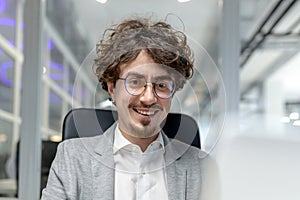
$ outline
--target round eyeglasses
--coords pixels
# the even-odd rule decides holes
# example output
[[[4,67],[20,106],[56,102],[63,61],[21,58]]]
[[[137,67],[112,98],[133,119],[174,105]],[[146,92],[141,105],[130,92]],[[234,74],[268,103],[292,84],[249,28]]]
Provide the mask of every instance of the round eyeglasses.
[[[141,94],[145,91],[147,84],[152,84],[153,86],[153,90],[157,97],[164,99],[168,99],[169,98],[174,94],[175,90],[175,85],[174,80],[167,76],[163,76],[155,77],[155,82],[147,82],[145,77],[141,75],[137,74],[130,74],[125,78],[117,78],[125,81],[125,87],[127,92],[132,95],[137,96]]]

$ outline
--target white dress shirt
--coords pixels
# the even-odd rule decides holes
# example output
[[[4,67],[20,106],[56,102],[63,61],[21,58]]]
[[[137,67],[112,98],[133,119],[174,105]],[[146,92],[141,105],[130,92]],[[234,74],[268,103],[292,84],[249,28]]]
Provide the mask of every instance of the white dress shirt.
[[[168,198],[167,185],[164,156],[164,141],[160,132],[156,140],[152,142],[144,152],[142,152],[139,146],[131,143],[123,136],[117,125],[115,132],[114,147],[113,151],[114,155],[115,167],[114,200],[151,200],[156,199],[167,200]]]

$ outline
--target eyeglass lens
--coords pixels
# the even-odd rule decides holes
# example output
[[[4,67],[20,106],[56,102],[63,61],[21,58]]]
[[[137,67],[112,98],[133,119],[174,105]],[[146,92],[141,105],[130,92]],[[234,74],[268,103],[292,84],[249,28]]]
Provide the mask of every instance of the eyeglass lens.
[[[159,77],[152,83],[154,88],[154,90],[157,96],[161,98],[169,98],[174,92],[174,87],[175,89],[174,82],[171,78],[165,77]],[[127,92],[133,95],[139,95],[144,92],[145,88],[146,88],[147,82],[144,76],[136,75],[128,75],[125,80],[125,84]]]

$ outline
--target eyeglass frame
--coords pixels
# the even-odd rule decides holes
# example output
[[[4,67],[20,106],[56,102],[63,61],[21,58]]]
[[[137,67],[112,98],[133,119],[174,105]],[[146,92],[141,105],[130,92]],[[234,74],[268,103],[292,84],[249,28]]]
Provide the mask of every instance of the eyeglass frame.
[[[174,80],[170,78],[170,79],[173,83],[173,90],[171,91],[169,96],[165,97],[165,98],[158,95],[156,91],[156,87],[157,83],[155,82],[148,82],[146,81],[146,77],[142,75],[138,74],[128,74],[125,78],[119,77],[118,76],[117,80],[123,80],[124,82],[124,86],[128,94],[135,96],[138,96],[144,93],[146,89],[146,87],[148,84],[152,84],[153,88],[154,89],[152,89],[154,93],[158,98],[163,99],[168,99],[170,98],[175,94],[176,90],[176,85]],[[143,85],[144,89],[138,94],[133,94],[129,92],[127,86],[126,81],[129,76],[131,76],[134,75],[140,76],[145,80],[145,84]]]

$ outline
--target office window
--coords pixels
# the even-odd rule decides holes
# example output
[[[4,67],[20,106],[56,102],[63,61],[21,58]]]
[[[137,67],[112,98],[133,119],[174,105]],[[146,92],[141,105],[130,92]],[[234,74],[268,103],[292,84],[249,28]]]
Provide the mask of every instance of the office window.
[[[57,95],[53,90],[50,90],[49,101],[49,128],[58,132],[60,132],[61,128],[62,114],[62,98]]]
[[[85,84],[83,84],[82,91],[81,90],[82,101],[82,105],[85,107],[89,107],[91,106],[91,102],[90,98],[91,100],[91,95]]]
[[[67,111],[68,113],[71,109],[72,111],[72,107],[73,108],[71,104],[67,104]],[[67,113],[66,112],[66,114],[67,114]]]
[[[85,107],[93,107],[92,96],[91,92],[87,91],[84,97],[84,103]]]
[[[50,73],[48,74],[49,78],[53,80],[59,87],[63,88],[63,80],[64,74],[63,76],[64,71],[63,56],[61,52],[60,52],[52,41],[53,40],[49,40],[48,43],[48,47],[50,51],[50,60],[48,64],[48,68],[50,69]]]
[[[12,112],[13,108],[13,94],[14,76],[14,62],[10,57],[6,55],[2,49],[0,49],[0,109],[2,109],[9,112]]]
[[[82,91],[83,83],[81,79],[77,77],[76,79],[76,83],[75,81],[73,87],[72,95],[71,95],[73,100],[77,100],[75,101],[80,104],[82,103],[82,99],[84,98],[82,95]]]
[[[9,41],[12,46],[15,46],[15,42],[16,24],[16,5],[17,1],[15,0],[0,0],[0,33]]]
[[[7,179],[8,177],[8,173],[6,169],[6,165],[8,160],[11,155],[12,137],[12,123],[5,121],[0,119],[0,179]]]
[[[70,95],[72,96],[75,83],[76,77],[76,73],[72,67],[70,65],[68,72],[69,82],[68,91],[69,95]]]

